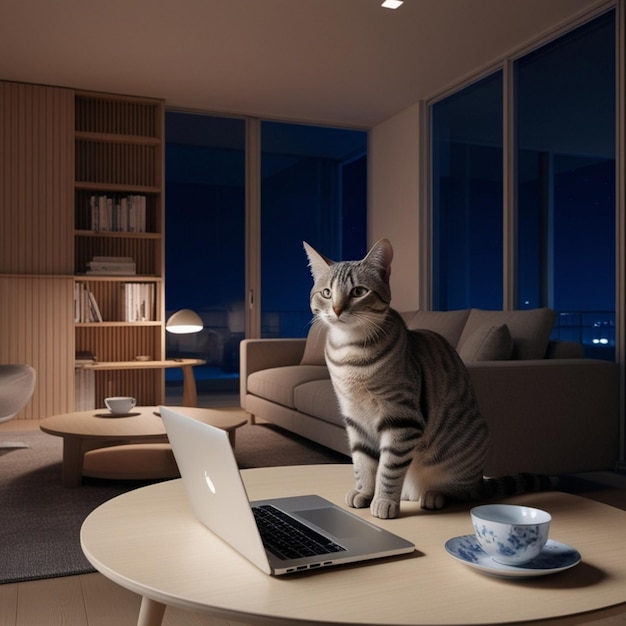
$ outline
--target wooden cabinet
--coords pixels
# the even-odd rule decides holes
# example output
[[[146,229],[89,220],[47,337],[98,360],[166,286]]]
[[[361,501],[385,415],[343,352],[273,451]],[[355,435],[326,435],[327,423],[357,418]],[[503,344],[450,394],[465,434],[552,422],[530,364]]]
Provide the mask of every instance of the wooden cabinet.
[[[83,92],[64,88],[0,81],[0,354],[0,362],[29,363],[36,369],[38,378],[33,398],[18,417],[36,419],[75,410],[75,350],[92,351],[105,366],[95,372],[95,404],[100,407],[106,395],[135,395],[141,404],[153,405],[164,400],[163,369],[115,369],[114,364],[131,361],[143,354],[156,361],[164,359],[163,208],[163,103],[159,100]],[[113,275],[86,273],[96,257],[133,258],[134,272]],[[144,306],[138,315],[128,315],[124,306],[135,285],[152,294],[148,312]],[[79,317],[76,296],[79,286],[87,286],[101,317]],[[107,206],[128,206],[130,197],[135,202],[125,218],[119,209],[115,215],[106,214]],[[103,208],[96,218],[93,208],[96,200]]]
[[[69,89],[0,81],[0,363],[28,363],[36,369],[37,381],[32,398],[18,416],[26,419],[44,417],[70,409],[73,403],[74,343],[72,319],[73,269],[73,221],[72,217],[74,170],[74,93]]]
[[[164,402],[164,377],[161,369],[114,369],[114,363],[132,361],[139,355],[154,360],[164,360],[163,229],[163,106],[160,100],[77,92],[75,102],[75,162],[74,255],[77,307],[75,318],[75,351],[92,352],[103,365],[101,370],[94,370],[96,406],[102,406],[103,398],[110,395],[134,395],[142,406]]]

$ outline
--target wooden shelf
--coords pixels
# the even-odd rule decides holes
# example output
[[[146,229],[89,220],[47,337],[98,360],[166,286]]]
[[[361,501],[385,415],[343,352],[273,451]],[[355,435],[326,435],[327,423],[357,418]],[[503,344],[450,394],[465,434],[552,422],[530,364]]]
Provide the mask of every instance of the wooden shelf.
[[[161,142],[160,138],[135,135],[122,135],[106,133],[95,132],[77,131],[75,134],[75,139],[80,140],[98,142],[144,145],[155,146],[159,146]]]
[[[78,368],[97,370],[151,369],[172,368],[180,368],[188,366],[204,365],[206,361],[199,359],[168,359],[170,360],[150,361],[141,361],[137,360],[131,361],[107,362],[98,362],[91,364],[79,364],[75,366]]]
[[[117,321],[119,322],[111,321],[105,321],[101,322],[79,322],[75,323],[75,328],[104,328],[108,327],[112,328],[131,327],[135,326],[138,327],[160,327],[163,323],[160,321],[151,321],[131,322]]]
[[[75,188],[78,189],[90,191],[105,192],[148,194],[161,194],[161,189],[157,186],[137,185],[122,183],[99,182],[77,181],[75,183]]]
[[[118,238],[125,239],[123,238],[138,239],[153,239],[157,240],[162,238],[162,233],[144,232],[133,232],[111,231],[80,230],[79,230],[75,230],[75,237],[103,237]]]
[[[180,363],[169,365],[164,361],[165,345],[163,258],[163,197],[161,185],[163,178],[163,102],[148,99],[81,92],[76,94],[75,151],[76,160],[74,245],[75,283],[82,286],[77,291],[81,306],[77,318],[94,320],[100,317],[105,321],[80,321],[75,323],[75,350],[93,352],[101,362],[77,366],[77,370],[94,370],[95,399],[112,395],[133,395],[141,405],[157,405],[164,400],[164,367],[182,367]],[[83,273],[95,256],[132,258],[138,273],[125,275]],[[141,230],[125,230],[131,227],[124,198],[133,195],[144,195],[141,223],[131,225]],[[141,295],[136,303],[124,284],[149,283],[154,286],[149,295]],[[85,317],[84,291],[96,304],[100,314],[94,317],[94,306]],[[152,355],[153,361],[129,360],[140,354]],[[102,225],[121,230],[95,230],[93,225]],[[124,321],[145,316],[147,321]]]
[[[93,274],[77,274],[73,276],[77,282],[83,282],[99,281],[106,282],[162,282],[163,280],[162,276],[150,275],[143,275],[137,274],[121,276],[117,275]]]

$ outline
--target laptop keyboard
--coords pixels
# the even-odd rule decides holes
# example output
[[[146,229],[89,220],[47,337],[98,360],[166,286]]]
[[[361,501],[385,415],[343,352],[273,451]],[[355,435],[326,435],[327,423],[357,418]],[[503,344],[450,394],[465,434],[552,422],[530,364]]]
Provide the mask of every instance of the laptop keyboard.
[[[260,505],[252,508],[260,533],[265,548],[280,558],[287,559],[341,552],[346,550],[323,535],[308,527],[279,509],[271,505]]]

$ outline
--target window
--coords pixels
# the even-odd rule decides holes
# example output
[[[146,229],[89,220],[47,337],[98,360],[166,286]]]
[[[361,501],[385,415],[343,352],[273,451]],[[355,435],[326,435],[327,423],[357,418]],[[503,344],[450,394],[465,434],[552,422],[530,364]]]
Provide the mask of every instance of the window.
[[[513,99],[503,90],[502,72],[495,73],[432,105],[433,309],[446,310],[470,307],[500,309],[504,302],[515,301],[517,309],[549,306],[559,313],[553,337],[583,342],[587,356],[615,359],[616,244],[615,149],[615,14],[613,10],[513,62]],[[503,101],[515,114],[512,152],[515,165],[514,180],[503,179]],[[515,251],[505,249],[503,228],[504,212],[514,209]],[[503,274],[504,262],[515,252],[515,273],[512,285]],[[504,206],[503,183],[515,190],[515,207]]]
[[[205,326],[200,333],[181,335],[166,333],[166,352],[168,358],[199,358],[206,361],[206,366],[193,368],[199,389],[209,388],[216,391],[235,391],[238,387],[239,365],[239,343],[244,334],[245,254],[245,120],[176,112],[166,112],[166,200],[165,205],[166,313],[168,317],[177,310],[187,308],[195,310],[201,317]],[[177,387],[182,375],[178,368],[166,370],[166,381],[170,387]]]
[[[583,342],[587,356],[613,359],[615,347],[615,224],[616,208],[615,185],[615,21],[612,11],[516,61],[514,69],[515,81],[517,192],[518,309],[549,305],[560,313],[554,336]]]
[[[309,296],[312,280],[302,243],[304,239],[330,259],[341,260],[361,258],[366,254],[366,179],[367,132],[273,122],[263,122],[261,128],[261,329],[262,337],[305,337],[312,317],[309,305]]]
[[[187,307],[199,313],[205,326],[199,334],[183,335],[166,334],[168,358],[201,358],[208,364],[193,369],[200,391],[231,392],[238,389],[240,340],[245,337],[246,295],[246,193],[255,193],[246,188],[246,120],[170,111],[166,113],[166,203],[165,208],[166,316]],[[261,304],[261,335],[276,337],[305,337],[310,325],[309,292],[313,284],[302,244],[304,239],[333,259],[356,258],[366,253],[367,132],[272,122],[261,122],[261,241],[253,243],[261,249],[261,293],[254,296]],[[173,392],[183,378],[179,369],[166,369],[169,403],[175,403]]]
[[[449,310],[473,307],[489,309],[502,308],[502,288],[503,171],[502,162],[502,72],[496,72],[432,106],[433,222],[433,305],[436,310]]]

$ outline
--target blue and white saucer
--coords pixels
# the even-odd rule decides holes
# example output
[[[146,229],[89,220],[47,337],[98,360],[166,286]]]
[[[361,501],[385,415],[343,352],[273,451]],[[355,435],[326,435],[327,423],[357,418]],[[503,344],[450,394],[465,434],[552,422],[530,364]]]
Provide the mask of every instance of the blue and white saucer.
[[[548,541],[539,555],[531,561],[518,566],[505,565],[497,562],[485,553],[478,543],[474,535],[465,535],[448,540],[445,545],[446,552],[458,560],[489,575],[508,578],[524,578],[549,575],[566,570],[578,564],[581,559],[580,553],[569,545],[552,540]]]

